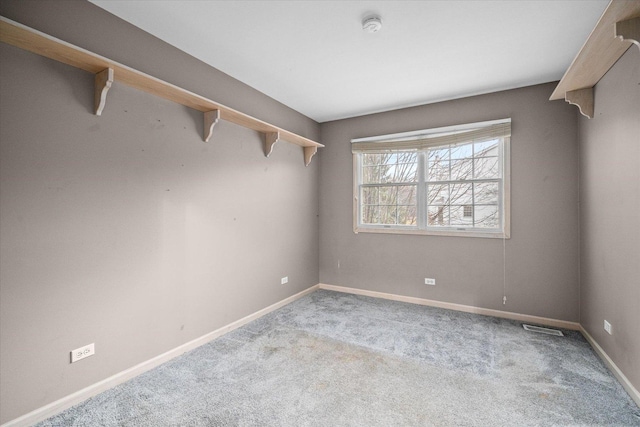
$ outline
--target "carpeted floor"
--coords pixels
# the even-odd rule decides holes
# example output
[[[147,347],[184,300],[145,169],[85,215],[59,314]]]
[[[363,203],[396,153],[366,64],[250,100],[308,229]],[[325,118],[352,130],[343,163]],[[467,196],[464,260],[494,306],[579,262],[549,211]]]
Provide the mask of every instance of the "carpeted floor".
[[[525,331],[519,322],[422,306],[320,290],[264,317],[42,422],[38,426],[502,426],[601,425],[640,426],[640,410],[602,363],[579,332],[565,331],[565,338]]]

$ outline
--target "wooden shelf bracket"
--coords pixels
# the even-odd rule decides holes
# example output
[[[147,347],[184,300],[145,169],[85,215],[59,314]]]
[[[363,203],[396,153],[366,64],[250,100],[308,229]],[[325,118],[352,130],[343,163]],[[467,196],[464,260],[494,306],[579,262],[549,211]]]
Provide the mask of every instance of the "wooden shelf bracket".
[[[576,105],[579,109],[581,114],[591,119],[594,117],[594,107],[593,88],[585,88],[583,89],[573,90],[565,93],[565,101],[572,105]]]
[[[214,110],[204,112],[204,129],[203,136],[204,142],[208,142],[213,132],[214,127],[220,119],[220,111],[216,109]]]
[[[111,68],[107,68],[95,74],[94,104],[95,108],[95,113],[98,117],[101,115],[106,103],[106,97],[108,92],[111,87],[114,80],[114,70]]]
[[[264,133],[264,152],[266,157],[269,157],[273,150],[274,145],[280,140],[280,133],[278,132],[268,132]]]
[[[615,23],[615,35],[621,40],[630,42],[636,45],[640,50],[640,17],[636,17],[634,18],[621,21]]]
[[[309,166],[311,162],[312,157],[317,153],[317,148],[319,147],[313,146],[307,146],[309,147],[304,147],[304,158],[305,166]]]
[[[580,113],[589,118],[594,118],[594,103],[593,88],[607,72],[629,48],[633,43],[640,49],[640,0],[611,0],[589,37],[576,56],[552,94],[550,100],[565,99],[568,103],[578,106]]]

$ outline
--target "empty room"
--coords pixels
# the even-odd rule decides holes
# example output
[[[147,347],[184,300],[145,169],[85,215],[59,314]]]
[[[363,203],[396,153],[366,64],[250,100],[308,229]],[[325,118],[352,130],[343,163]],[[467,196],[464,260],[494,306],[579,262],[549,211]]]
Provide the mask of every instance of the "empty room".
[[[0,0],[0,426],[640,426],[640,0],[332,1]]]

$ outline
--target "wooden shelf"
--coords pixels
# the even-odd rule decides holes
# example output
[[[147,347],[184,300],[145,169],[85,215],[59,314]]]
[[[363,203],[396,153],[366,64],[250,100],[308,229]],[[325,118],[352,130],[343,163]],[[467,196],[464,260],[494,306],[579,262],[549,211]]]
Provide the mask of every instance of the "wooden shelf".
[[[284,141],[303,147],[305,165],[309,165],[312,158],[322,144],[270,124],[196,94],[114,61],[50,36],[21,24],[0,16],[0,41],[95,74],[95,113],[100,116],[104,110],[108,91],[114,81],[119,82],[199,111],[204,112],[204,125],[203,138],[206,143],[211,136],[215,124],[221,119],[258,131],[264,135],[264,149],[266,157],[270,154],[276,141]]]
[[[564,99],[568,102],[578,106],[582,114],[590,118],[594,116],[594,107],[593,88],[597,83],[633,43],[640,48],[640,0],[612,0],[598,22],[587,40],[552,94],[550,100]]]

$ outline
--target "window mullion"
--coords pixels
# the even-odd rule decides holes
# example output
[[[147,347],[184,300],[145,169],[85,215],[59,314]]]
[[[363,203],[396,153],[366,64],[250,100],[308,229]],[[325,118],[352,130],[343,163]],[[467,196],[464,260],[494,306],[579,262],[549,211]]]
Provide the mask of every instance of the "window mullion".
[[[472,189],[472,195],[471,202],[472,209],[471,207],[472,216],[471,214],[472,223],[472,227],[476,228],[476,220],[475,216],[476,210],[476,199],[475,195],[476,187],[476,183],[475,181],[471,183]]]
[[[419,151],[417,154],[418,166],[418,171],[417,169],[418,176],[417,207],[418,227],[420,229],[426,229],[427,196],[427,191],[426,180],[425,180],[427,164],[426,157],[426,151]]]
[[[471,194],[471,228],[475,228],[476,224],[475,217],[475,213],[476,209],[475,208],[476,203],[475,200],[475,191],[476,183],[475,179],[476,175],[475,167],[476,163],[475,158],[476,160],[476,155],[475,151],[476,145],[472,143],[472,152],[471,163],[472,167]]]
[[[359,184],[357,187],[358,195],[357,193],[356,206],[355,211],[357,216],[357,220],[355,223],[359,226],[362,222],[362,213],[363,205],[362,196],[363,192],[362,189],[363,185],[362,184],[363,180],[362,161],[362,155],[356,155],[356,166],[357,184]]]
[[[504,176],[505,172],[504,157],[504,138],[501,138],[498,147],[498,161],[500,165],[500,178],[498,181],[499,192],[498,197],[498,211],[500,228],[504,230]]]

